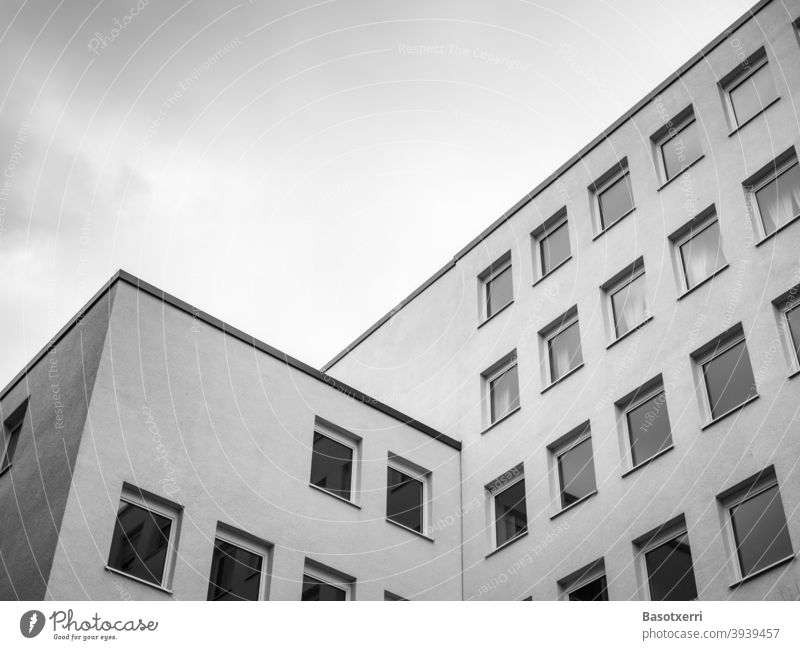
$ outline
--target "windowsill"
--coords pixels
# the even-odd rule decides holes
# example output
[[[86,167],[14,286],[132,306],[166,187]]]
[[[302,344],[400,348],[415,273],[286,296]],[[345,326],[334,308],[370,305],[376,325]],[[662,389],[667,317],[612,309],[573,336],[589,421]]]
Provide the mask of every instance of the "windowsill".
[[[313,484],[309,483],[309,487],[328,495],[340,501],[358,509],[361,509],[361,506],[324,488],[317,486]]]
[[[800,369],[796,369],[798,370],[795,370],[788,375],[787,379],[790,379],[800,376]]]
[[[733,589],[748,581],[761,575],[775,568],[793,561],[796,557],[796,555],[792,554],[759,570],[740,579],[728,586]]]
[[[108,565],[104,565],[104,570],[118,575],[163,592],[169,595],[174,595],[172,590],[162,586],[132,575]]]
[[[433,543],[435,540],[427,535],[423,533],[414,530],[400,523],[393,520],[388,517],[385,518],[387,522],[402,529],[426,540]]]
[[[541,390],[541,394],[543,394],[569,377],[579,370],[584,367],[584,363],[582,363],[577,366],[563,375],[559,378]]]
[[[713,419],[701,427],[701,431],[703,431],[738,411],[749,404],[758,399],[759,395],[755,394],[743,402],[717,417]]]
[[[761,245],[769,240],[800,219],[800,213],[779,227],[774,231],[768,235],[759,240],[755,245],[757,247]]]
[[[674,449],[674,444],[670,444],[669,446],[661,450],[655,454],[631,468],[622,473],[621,478],[625,478],[638,470],[643,467],[651,463],[665,454]]]
[[[596,240],[622,221],[636,210],[635,206],[629,210],[629,211],[622,215],[616,220],[598,233],[592,238],[592,242]]]
[[[617,338],[607,345],[606,349],[609,349],[618,343],[639,330],[648,323],[653,320],[654,316],[650,314],[647,318]]]
[[[480,434],[483,435],[503,422],[522,409],[520,405],[514,409],[503,416],[502,417],[486,427]]]
[[[565,513],[571,510],[577,506],[583,503],[598,493],[597,488],[591,492],[565,507],[564,507],[553,515],[551,515],[550,520],[553,520]]]
[[[677,174],[666,181],[660,186],[657,189],[658,192],[665,188],[669,185],[674,181],[679,178],[688,170],[694,166],[702,160],[706,156],[702,153],[698,158],[684,166]]]
[[[507,548],[511,545],[518,540],[524,538],[529,534],[527,530],[512,538],[493,550],[485,556],[485,560],[492,556]]]
[[[729,138],[736,134],[748,124],[764,113],[768,109],[773,105],[779,101],[781,97],[779,96],[771,101],[759,111],[749,118],[742,123],[738,125],[729,133]]]
[[[698,289],[729,268],[729,264],[727,263],[702,280],[692,287],[680,294],[677,298],[679,301],[696,290]]]
[[[532,286],[536,286],[554,273],[563,266],[567,264],[572,258],[571,254],[561,262],[555,266],[546,273],[541,276],[536,280],[534,282]]]
[[[490,316],[486,318],[478,324],[477,329],[479,329],[492,320],[507,309],[515,303],[513,299],[502,307],[496,311]]]
[[[1,470],[0,471],[0,477],[1,477],[8,472],[9,472],[12,466],[11,463]]]

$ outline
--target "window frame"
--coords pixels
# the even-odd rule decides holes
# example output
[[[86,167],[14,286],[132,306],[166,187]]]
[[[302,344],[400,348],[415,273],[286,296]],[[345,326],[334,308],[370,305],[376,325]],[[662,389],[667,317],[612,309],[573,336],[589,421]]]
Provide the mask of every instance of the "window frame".
[[[489,483],[485,487],[489,494],[489,512],[491,524],[490,528],[491,532],[491,544],[492,552],[502,549],[528,534],[529,524],[527,513],[527,488],[524,489],[525,507],[525,529],[498,545],[497,528],[497,519],[496,498],[501,494],[518,483],[525,481],[524,466],[520,463]],[[498,483],[511,473],[513,476],[501,483]]]
[[[643,600],[651,602],[661,602],[653,600],[650,585],[650,577],[646,557],[648,553],[657,549],[673,540],[685,535],[688,541],[691,554],[692,543],[689,539],[688,528],[684,516],[680,515],[659,526],[633,541],[636,553],[636,565],[639,581],[639,590]],[[699,600],[699,592],[695,568],[695,558],[692,554],[692,572],[697,593],[695,601]]]
[[[668,237],[672,244],[680,292],[679,298],[696,289],[727,268],[729,264],[723,246],[722,228],[714,203],[703,210],[691,220]],[[718,250],[725,261],[709,275],[690,287],[688,281],[684,259],[682,251],[682,247],[714,225],[716,222],[719,232]]]
[[[576,591],[584,587],[601,578],[606,577],[606,594],[608,597],[608,582],[604,559],[602,557],[584,566],[558,581],[559,591],[559,600],[571,602],[570,595]]]
[[[605,304],[606,318],[610,332],[609,346],[629,335],[654,318],[647,292],[647,282],[645,277],[645,290],[646,306],[644,318],[640,322],[633,325],[626,331],[620,335],[618,328],[617,317],[613,299],[615,295],[646,274],[643,256],[639,258],[619,272],[601,286],[603,292],[605,296]]]
[[[312,435],[311,456],[309,467],[309,486],[349,504],[360,507],[361,453],[361,438],[334,424],[318,416],[315,419]],[[318,434],[349,448],[352,452],[350,498],[346,498],[324,487],[315,485],[311,480],[311,472],[313,467],[314,445],[314,437]]]
[[[170,531],[161,582],[157,583],[148,580],[131,574],[122,569],[111,566],[110,557],[116,541],[112,529],[111,544],[106,555],[107,558],[105,568],[109,571],[146,585],[172,593],[171,586],[177,557],[180,521],[183,507],[178,504],[149,493],[128,483],[124,483],[121,491],[117,508],[114,514],[115,526],[119,515],[119,505],[123,502],[171,520]]]
[[[572,235],[570,231],[570,225],[566,206],[565,205],[531,233],[532,245],[533,276],[535,283],[549,276],[572,259]],[[566,258],[555,265],[546,272],[543,267],[544,259],[542,247],[546,240],[561,228],[566,228],[569,253]]]
[[[11,470],[16,452],[18,447],[29,404],[29,399],[27,396],[18,407],[14,409],[8,417],[3,420],[1,429],[2,431],[2,448],[0,448],[0,476]]]
[[[618,426],[621,436],[621,444],[626,468],[622,475],[623,477],[648,464],[673,449],[675,444],[666,394],[666,387],[663,381],[663,376],[659,374],[633,390],[615,402],[618,412]],[[632,434],[628,414],[661,394],[664,395],[665,408],[669,426],[669,444],[639,462],[634,462]]]
[[[592,463],[595,474],[595,484],[594,489],[571,504],[564,505],[560,462],[560,458],[585,441],[592,439],[590,420],[586,420],[547,446],[551,461],[551,483],[553,496],[552,501],[552,513],[551,518],[574,507],[590,498],[598,492],[596,472],[594,465],[594,448],[592,444]]]
[[[248,534],[228,526],[224,526],[219,522],[215,536],[212,552],[212,567],[213,565],[213,554],[216,550],[216,544],[217,540],[233,545],[240,549],[261,557],[262,561],[259,584],[259,592],[256,601],[268,601],[271,571],[270,561],[271,557],[271,545],[259,540],[257,544],[254,538]],[[209,585],[212,578],[209,574]]]
[[[631,172],[626,156],[615,164],[589,187],[592,194],[596,228],[595,239],[618,223],[622,221],[636,209],[636,198],[634,193]],[[603,214],[601,196],[619,181],[628,176],[632,206],[626,211],[611,222],[607,224]]]
[[[519,380],[518,358],[516,349],[505,355],[481,374],[483,385],[484,421],[484,432],[509,417],[516,412],[521,409],[521,402]],[[517,371],[517,399],[518,405],[499,417],[493,419],[493,410],[494,412],[492,385],[495,382],[501,377],[512,370]]]
[[[345,592],[345,601],[351,601],[355,600],[355,579],[340,572],[332,568],[310,559],[306,558],[303,569],[300,587],[300,601],[302,601],[302,593],[306,576],[340,590]]]
[[[723,538],[728,556],[727,560],[730,565],[733,579],[729,587],[734,587],[742,582],[752,579],[796,557],[797,553],[791,534],[779,482],[774,470],[774,466],[770,466],[725,491],[716,497],[722,521],[722,528]],[[791,553],[785,557],[757,570],[745,575],[742,570],[741,563],[733,519],[732,510],[749,500],[772,488],[776,488],[780,501],[784,522],[791,547]]]
[[[697,139],[700,146],[700,154],[695,158],[684,163],[679,171],[671,176],[668,175],[663,149],[666,144],[678,136],[685,130],[694,124],[699,124],[691,104],[681,111],[669,122],[656,132],[652,138],[656,151],[657,166],[662,185],[666,184],[676,178],[706,155],[702,146],[702,139]]]
[[[787,360],[787,364],[790,378],[800,373],[800,355],[795,345],[795,341],[789,320],[789,313],[800,307],[800,285],[796,285],[773,301],[773,305],[776,311],[778,329],[780,338],[783,345]],[[797,340],[800,344],[800,331],[797,331]]]
[[[387,463],[387,479],[386,483],[387,497],[385,517],[388,521],[415,534],[430,538],[431,528],[432,510],[431,506],[432,502],[431,493],[432,472],[396,454],[389,452]],[[422,484],[421,513],[420,521],[422,530],[417,531],[389,517],[388,508],[388,471],[389,467],[417,481]]]
[[[515,300],[513,268],[513,262],[510,250],[502,255],[482,272],[478,275],[479,287],[479,327],[499,314],[513,304]],[[493,310],[492,313],[489,313],[490,284],[506,271],[510,272],[511,293],[511,297],[509,301]]]
[[[769,59],[763,45],[755,51],[719,82],[724,98],[726,111],[730,128],[735,132],[764,112],[773,104],[780,99],[781,95],[773,76],[772,83],[777,96],[770,100],[758,111],[752,115],[740,121],[736,113],[735,106],[731,96],[735,90],[769,64]],[[771,75],[770,71],[766,72]]]
[[[583,348],[577,304],[562,314],[539,332],[541,351],[544,391],[555,385],[577,371],[584,366]],[[557,378],[553,378],[553,373],[550,344],[553,339],[573,325],[578,325],[578,338],[581,355],[581,362]]]
[[[793,147],[778,157],[761,170],[751,182],[744,182],[749,206],[755,219],[755,224],[760,237],[758,243],[775,235],[800,218],[800,212],[794,215],[786,222],[777,226],[772,232],[767,233],[764,223],[764,218],[758,203],[757,193],[795,167],[800,165],[800,162]]]

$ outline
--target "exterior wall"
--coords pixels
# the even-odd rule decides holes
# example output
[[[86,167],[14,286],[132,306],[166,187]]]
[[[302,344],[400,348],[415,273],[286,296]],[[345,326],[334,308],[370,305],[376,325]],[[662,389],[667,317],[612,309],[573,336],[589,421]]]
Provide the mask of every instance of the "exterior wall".
[[[120,281],[74,477],[49,584],[49,595],[55,599],[206,599],[216,525],[221,521],[272,544],[270,600],[299,600],[305,557],[357,578],[355,596],[358,600],[383,600],[384,589],[407,598],[451,600],[461,598],[459,452],[304,373],[125,282]],[[183,506],[177,559],[172,583],[173,595],[105,570],[122,485],[125,481]],[[362,437],[360,509],[309,486],[312,435],[316,415]],[[432,472],[433,542],[385,520],[387,453],[394,452]]]
[[[462,440],[466,598],[557,598],[557,580],[604,556],[611,599],[640,598],[632,540],[682,513],[686,518],[701,599],[799,598],[800,570],[796,561],[730,589],[733,579],[723,546],[716,494],[774,463],[795,552],[800,548],[800,483],[797,409],[800,377],[790,378],[771,301],[800,282],[800,223],[795,223],[757,247],[741,183],[792,145],[800,152],[797,110],[800,86],[800,45],[791,22],[800,16],[800,2],[771,2],[593,148],[504,223],[456,260],[456,264],[328,369],[330,373]],[[740,321],[743,326],[760,398],[728,418],[705,429],[689,353]],[[675,447],[672,451],[624,478],[614,401],[662,372]],[[728,269],[680,300],[668,236],[709,204],[716,204]],[[554,489],[549,478],[547,445],[588,418],[591,422],[598,494],[552,520]],[[748,55],[764,45],[781,100],[732,135],[717,82]],[[610,348],[599,285],[643,255],[653,320]],[[691,102],[703,135],[704,158],[676,180],[659,189],[650,135]],[[525,464],[529,534],[492,556],[492,528],[485,485],[520,462]],[[543,393],[538,330],[577,304],[585,367]],[[627,156],[637,209],[598,238],[593,231],[588,187],[621,158]],[[480,373],[514,348],[518,354],[521,410],[484,433]],[[573,260],[534,286],[530,233],[566,204]],[[509,249],[512,255],[516,302],[479,329],[478,275]]]
[[[0,476],[0,600],[38,600],[44,598],[67,499],[71,478],[104,343],[113,291],[104,294],[83,317],[81,321],[71,329],[2,393],[0,402],[3,421],[29,398],[28,407],[10,470]]]

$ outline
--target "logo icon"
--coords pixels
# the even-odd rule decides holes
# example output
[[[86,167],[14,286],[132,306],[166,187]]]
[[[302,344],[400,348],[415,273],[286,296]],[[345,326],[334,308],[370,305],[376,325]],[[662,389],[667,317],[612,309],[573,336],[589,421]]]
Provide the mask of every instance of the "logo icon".
[[[45,623],[45,618],[43,613],[37,610],[31,610],[22,615],[20,622],[20,630],[23,636],[27,638],[33,638],[40,634],[44,627]]]

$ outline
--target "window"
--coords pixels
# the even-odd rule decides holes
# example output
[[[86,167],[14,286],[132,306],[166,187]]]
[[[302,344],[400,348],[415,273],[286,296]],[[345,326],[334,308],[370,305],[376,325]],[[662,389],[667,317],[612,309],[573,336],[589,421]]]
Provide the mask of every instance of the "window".
[[[648,320],[650,316],[646,294],[646,286],[643,260],[640,258],[631,265],[616,275],[602,286],[608,298],[609,317],[613,325],[613,338],[618,339]]]
[[[627,435],[627,445],[630,450],[630,468],[635,468],[672,447],[671,430],[663,382],[660,375],[618,401],[617,405],[624,418],[623,428]]]
[[[426,534],[426,504],[429,500],[427,495],[430,483],[430,472],[394,454],[390,454],[387,469],[387,518],[395,523],[421,534]]]
[[[483,320],[488,320],[504,308],[513,302],[513,279],[510,250],[478,276],[481,295],[481,311]]]
[[[590,191],[594,194],[597,214],[597,230],[602,232],[631,212],[635,206],[630,175],[628,168],[627,159],[623,159],[590,187]]]
[[[541,279],[549,274],[571,258],[570,239],[566,208],[562,209],[532,233],[534,247],[535,277]]]
[[[793,147],[745,182],[750,207],[756,217],[756,225],[764,237],[770,236],[800,216],[800,167]]]
[[[757,396],[757,392],[743,331],[741,325],[737,325],[693,354],[694,359],[699,366],[705,391],[707,407],[712,421],[732,411]]]
[[[496,363],[483,374],[488,406],[487,413],[489,426],[497,422],[520,408],[518,373],[516,351],[514,351]]]
[[[265,544],[252,541],[247,536],[225,528],[218,528],[214,545],[207,597],[207,601],[253,601],[265,599],[267,574],[267,548]]]
[[[590,427],[588,420],[549,446],[554,459],[554,469],[557,476],[558,498],[558,508],[563,509],[578,502],[596,492],[596,484]]]
[[[702,157],[703,152],[700,140],[700,133],[698,124],[695,119],[693,108],[689,106],[678,114],[654,134],[652,138],[657,150],[658,165],[661,171],[662,180],[666,182],[676,177],[688,167]]]
[[[800,371],[800,285],[796,285],[773,302],[778,314],[778,326],[782,341],[787,354],[789,368],[792,373]]]
[[[764,110],[778,99],[778,93],[768,66],[768,62],[765,49],[762,47],[731,72],[720,82],[720,86],[726,98],[729,120],[732,128],[740,127]]]
[[[177,534],[177,523],[180,507],[125,483],[120,501],[113,533],[108,563],[109,568],[145,582],[164,588],[168,585],[175,552],[174,541]]]
[[[646,577],[645,593],[652,601],[681,601],[696,600],[698,595],[694,574],[692,556],[684,518],[682,516],[644,536],[635,542],[639,550],[639,557],[643,564],[643,573]]]
[[[355,579],[330,568],[307,559],[305,565],[301,597],[301,601],[343,601],[352,600],[354,596],[353,592]]]
[[[27,409],[28,401],[27,398],[3,423],[2,432],[3,436],[0,442],[0,475],[11,467],[23,425],[24,421],[24,416]]]
[[[389,591],[384,590],[384,601],[391,602],[402,602],[409,600],[400,596]]]
[[[607,584],[604,561],[602,558],[580,569],[559,581],[559,585],[561,589],[563,598],[569,601],[608,601]]]
[[[527,522],[524,475],[522,466],[518,465],[510,470],[487,486],[493,506],[493,517],[495,524],[495,543],[498,548],[521,536],[527,532]]]
[[[728,528],[727,533],[729,544],[735,555],[736,577],[741,580],[766,570],[794,556],[794,554],[774,468],[770,467],[717,497],[724,509]]]
[[[348,432],[317,417],[314,431],[310,484],[347,501],[354,501],[354,482],[357,451],[360,440]]]
[[[583,365],[577,308],[574,307],[545,328],[539,332],[545,348],[543,357],[546,361],[545,384],[552,384]]]
[[[721,244],[720,230],[714,206],[712,206],[670,236],[676,252],[682,287],[685,292],[697,286],[728,265]]]

